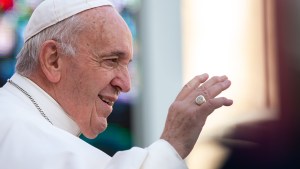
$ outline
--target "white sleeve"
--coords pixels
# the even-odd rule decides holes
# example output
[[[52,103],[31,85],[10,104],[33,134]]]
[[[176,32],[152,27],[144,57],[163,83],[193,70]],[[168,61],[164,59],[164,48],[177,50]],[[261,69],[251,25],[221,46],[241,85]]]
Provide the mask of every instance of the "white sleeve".
[[[186,163],[179,155],[176,151],[167,141],[163,140],[158,140],[148,147],[144,149],[136,147],[131,148],[130,150],[117,152],[112,158],[108,164],[104,169],[125,169],[123,168],[130,169],[187,169]]]

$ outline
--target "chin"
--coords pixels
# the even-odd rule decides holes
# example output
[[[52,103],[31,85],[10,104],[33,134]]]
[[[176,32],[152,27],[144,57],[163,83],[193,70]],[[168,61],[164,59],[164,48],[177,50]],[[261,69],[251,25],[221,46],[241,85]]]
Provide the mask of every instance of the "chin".
[[[97,137],[98,135],[104,131],[105,131],[106,127],[102,126],[101,129],[99,126],[97,129],[91,130],[93,129],[83,130],[81,131],[84,136],[90,139],[93,139]]]
[[[85,137],[90,139],[94,139],[100,134],[98,133],[99,134],[91,133],[82,133]]]

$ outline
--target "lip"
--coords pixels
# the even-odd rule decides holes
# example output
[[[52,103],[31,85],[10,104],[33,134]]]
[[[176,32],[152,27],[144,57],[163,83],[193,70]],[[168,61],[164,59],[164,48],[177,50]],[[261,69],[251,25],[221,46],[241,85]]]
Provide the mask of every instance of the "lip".
[[[103,102],[110,106],[113,106],[117,99],[117,97],[113,96],[107,96],[101,95],[99,94],[98,96],[102,102]]]

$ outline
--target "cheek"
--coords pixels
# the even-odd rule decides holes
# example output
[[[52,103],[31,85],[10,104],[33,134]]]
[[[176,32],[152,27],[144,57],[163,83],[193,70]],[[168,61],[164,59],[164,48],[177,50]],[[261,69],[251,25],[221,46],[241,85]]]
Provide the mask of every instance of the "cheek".
[[[89,86],[79,79],[78,81],[73,81],[73,83],[71,82],[72,87],[69,86],[67,90],[69,91],[64,93],[64,99],[62,99],[65,104],[65,107],[69,115],[74,118],[75,121],[82,123],[86,123],[90,121],[91,113],[95,107],[95,102],[98,98],[97,92],[92,90],[93,88]]]

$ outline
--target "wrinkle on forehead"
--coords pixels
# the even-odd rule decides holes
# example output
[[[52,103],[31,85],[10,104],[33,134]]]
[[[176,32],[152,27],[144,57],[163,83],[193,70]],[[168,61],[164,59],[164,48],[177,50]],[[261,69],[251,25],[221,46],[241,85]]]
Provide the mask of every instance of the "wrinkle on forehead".
[[[87,53],[91,54],[95,57],[96,56],[102,56],[109,53],[118,52],[125,53],[126,56],[131,56],[133,52],[132,39],[131,31],[124,20],[121,16],[113,7],[109,6],[104,6],[102,7],[97,7],[81,13],[80,16],[85,25],[83,30],[79,35],[78,42],[75,46],[83,53]]]
[[[84,30],[85,36],[90,36],[89,38],[95,39],[93,38],[95,38],[103,40],[108,40],[112,38],[110,37],[113,30],[117,30],[121,33],[125,35],[128,35],[130,39],[131,37],[131,33],[126,23],[119,13],[113,7],[109,6],[101,6],[103,7],[99,7],[91,9],[81,13],[82,20],[84,21],[86,25]]]

